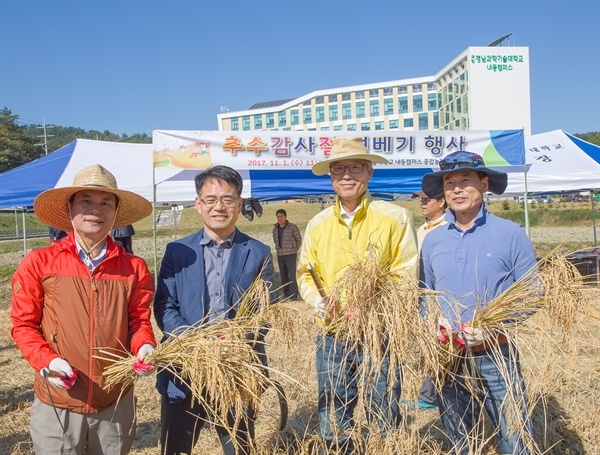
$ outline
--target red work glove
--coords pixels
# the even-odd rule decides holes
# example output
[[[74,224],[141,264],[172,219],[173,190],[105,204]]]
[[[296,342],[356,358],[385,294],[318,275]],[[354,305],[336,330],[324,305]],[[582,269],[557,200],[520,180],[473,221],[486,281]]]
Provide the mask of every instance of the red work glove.
[[[152,364],[144,363],[144,360],[147,355],[154,351],[154,348],[151,344],[147,343],[141,346],[137,354],[137,360],[133,364],[133,369],[138,375],[145,376],[150,374],[156,370],[156,366]]]

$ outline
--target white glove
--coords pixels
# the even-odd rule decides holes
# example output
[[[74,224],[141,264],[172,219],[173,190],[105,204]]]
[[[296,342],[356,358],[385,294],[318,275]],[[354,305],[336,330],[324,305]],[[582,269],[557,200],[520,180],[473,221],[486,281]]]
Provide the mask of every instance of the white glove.
[[[47,376],[48,381],[55,387],[61,389],[68,389],[72,387],[75,382],[77,374],[76,370],[73,369],[67,361],[59,357],[57,357],[50,362],[48,368],[42,369],[39,373],[45,377]],[[55,372],[64,374],[66,378],[50,377],[48,375],[52,372]]]
[[[478,328],[474,328],[469,326],[462,326],[462,332],[464,333],[466,341],[468,342],[469,346],[478,346],[484,343],[486,339],[482,329]]]
[[[323,318],[325,317],[326,309],[328,304],[324,298],[323,297],[319,297],[319,299],[315,302],[314,307],[316,312],[319,317]]]
[[[138,351],[137,356],[139,360],[143,360],[146,356],[147,355],[153,352],[155,348],[151,345],[151,344],[147,343],[143,345],[142,345]]]
[[[137,354],[137,361],[133,363],[133,368],[136,373],[142,376],[145,376],[150,374],[156,369],[155,365],[143,363],[145,357],[149,354],[153,352],[155,348],[151,344],[147,343],[140,347]]]

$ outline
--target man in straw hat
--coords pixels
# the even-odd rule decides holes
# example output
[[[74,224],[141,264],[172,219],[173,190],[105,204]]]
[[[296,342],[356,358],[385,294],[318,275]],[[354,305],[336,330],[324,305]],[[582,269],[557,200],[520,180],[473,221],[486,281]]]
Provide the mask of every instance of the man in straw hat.
[[[157,323],[165,335],[164,339],[174,335],[186,327],[212,323],[219,320],[235,318],[239,307],[240,298],[260,275],[267,283],[274,283],[275,276],[270,247],[240,232],[235,226],[242,208],[242,198],[243,180],[239,173],[230,167],[220,165],[212,167],[196,176],[195,181],[197,195],[195,205],[204,225],[200,231],[187,237],[168,244],[161,266],[154,306]],[[165,370],[158,373],[157,388],[162,397],[161,410],[161,454],[170,455],[183,453],[191,454],[204,424],[210,413],[203,402],[193,398],[189,387],[173,374]],[[214,422],[225,455],[249,455],[252,451],[254,432],[254,416],[251,409],[243,410],[230,410],[227,422]],[[264,345],[265,330],[261,330],[257,337],[253,338],[254,347],[261,362],[266,366],[266,355]],[[235,412],[245,413],[234,429]],[[271,292],[271,299],[276,299],[276,292]]]
[[[428,288],[439,292],[438,300],[445,317],[440,323],[441,332],[452,330],[465,345],[466,356],[472,357],[477,371],[469,371],[481,379],[481,397],[475,398],[461,374],[468,366],[463,361],[459,374],[444,383],[437,401],[444,429],[454,444],[454,452],[460,454],[479,453],[481,441],[477,430],[482,418],[482,402],[495,428],[501,452],[522,455],[530,453],[529,448],[533,442],[533,431],[516,349],[503,335],[487,335],[483,329],[468,326],[478,305],[484,305],[505,290],[518,279],[528,274],[536,265],[533,247],[522,228],[513,222],[497,217],[487,211],[483,199],[484,193],[502,194],[507,186],[507,174],[486,167],[482,157],[474,153],[459,151],[449,155],[440,161],[440,171],[424,175],[422,186],[426,194],[444,193],[449,209],[445,216],[447,224],[432,231],[425,237],[422,248],[421,282]]]
[[[345,302],[332,302],[329,296],[322,297],[309,271],[310,263],[322,283],[324,293],[330,292],[347,267],[366,255],[370,244],[375,244],[391,264],[391,271],[405,271],[416,280],[418,264],[417,242],[411,214],[406,210],[389,202],[373,200],[366,186],[374,174],[373,163],[388,163],[384,157],[370,153],[361,138],[336,138],[333,141],[329,159],[318,162],[311,170],[318,176],[329,174],[337,199],[335,205],[315,216],[308,224],[298,260],[298,278],[300,293],[305,302],[315,308],[318,323],[326,330],[317,337],[316,363],[318,382],[319,433],[328,446],[348,454],[353,453],[355,446],[351,437],[353,417],[359,387],[364,386],[372,398],[367,414],[380,428],[382,437],[386,437],[386,431],[395,428],[400,421],[399,402],[401,387],[399,371],[388,371],[389,359],[385,355],[378,372],[374,374],[375,381],[359,384],[353,379],[356,364],[348,359],[352,358],[362,364],[361,353],[352,349],[345,343],[335,339],[335,335],[328,328],[331,318],[330,309]]]
[[[112,387],[108,389],[102,374],[109,361],[97,358],[99,348],[119,352],[129,350],[139,357],[133,368],[141,375],[153,368],[142,363],[143,357],[152,351],[156,344],[150,320],[150,306],[154,290],[153,280],[144,261],[127,253],[108,236],[110,230],[138,221],[152,213],[152,205],[139,195],[118,188],[114,175],[96,163],[76,173],[72,186],[47,190],[34,200],[34,209],[38,218],[47,224],[70,233],[66,238],[50,247],[32,251],[21,263],[12,280],[12,336],[28,362],[39,372],[34,381],[35,396],[31,411],[30,431],[35,453],[93,453],[127,454],[135,436],[135,414],[133,388]]]

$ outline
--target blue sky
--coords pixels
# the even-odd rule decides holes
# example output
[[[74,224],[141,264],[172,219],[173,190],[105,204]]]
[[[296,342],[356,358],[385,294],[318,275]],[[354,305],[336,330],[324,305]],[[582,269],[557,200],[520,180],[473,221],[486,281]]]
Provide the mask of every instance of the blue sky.
[[[600,0],[546,1],[379,1],[289,0],[261,1],[45,0],[0,0],[0,108],[7,107],[25,123],[47,123],[123,134],[148,133],[155,129],[217,130],[216,116],[223,105],[235,112],[258,102],[296,97],[320,89],[433,75],[469,46],[483,46],[505,34],[512,33],[514,45],[530,47],[531,110],[533,134],[559,129],[572,133],[600,131]]]

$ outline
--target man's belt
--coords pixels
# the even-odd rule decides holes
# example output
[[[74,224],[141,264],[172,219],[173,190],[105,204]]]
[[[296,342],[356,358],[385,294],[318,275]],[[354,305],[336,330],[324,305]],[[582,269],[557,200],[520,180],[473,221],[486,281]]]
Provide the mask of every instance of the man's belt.
[[[501,346],[507,344],[508,340],[506,336],[500,333],[499,335],[486,339],[483,343],[475,346],[470,345],[470,351],[474,354],[482,352],[488,350],[497,346]]]

